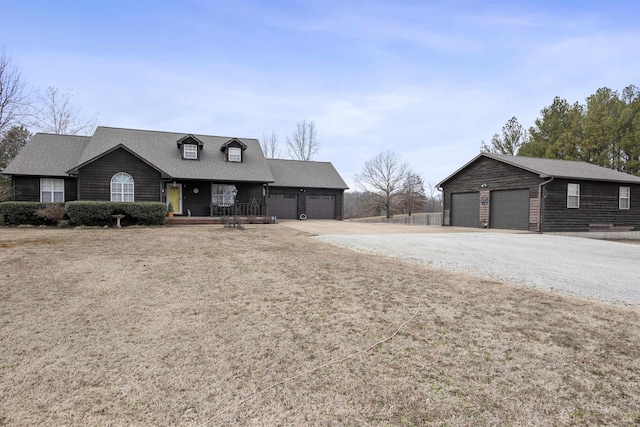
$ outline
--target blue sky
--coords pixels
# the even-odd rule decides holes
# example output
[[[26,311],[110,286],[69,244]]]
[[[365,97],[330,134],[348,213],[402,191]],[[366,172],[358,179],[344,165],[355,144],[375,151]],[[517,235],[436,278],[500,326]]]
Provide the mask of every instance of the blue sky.
[[[77,95],[72,99],[86,117],[97,113],[99,125],[258,138],[275,130],[284,153],[286,140],[300,120],[315,120],[321,145],[316,160],[331,161],[353,189],[352,178],[373,155],[389,150],[397,152],[427,183],[436,184],[479,153],[481,140],[488,141],[513,115],[528,128],[556,95],[578,103],[603,86],[619,90],[630,84],[640,85],[640,1],[398,1],[309,1],[101,0],[70,1],[0,0],[0,43],[19,68],[31,89],[54,86]]]

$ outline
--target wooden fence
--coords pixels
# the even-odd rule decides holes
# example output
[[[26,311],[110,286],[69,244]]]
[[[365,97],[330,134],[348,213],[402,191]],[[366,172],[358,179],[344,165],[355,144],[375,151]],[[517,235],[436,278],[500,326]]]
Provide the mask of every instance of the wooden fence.
[[[386,223],[395,224],[418,225],[425,225],[438,226],[442,225],[442,212],[437,212],[435,213],[418,213],[410,216],[406,215],[396,215],[393,217],[388,219],[382,216],[380,217],[358,218],[349,219],[350,221],[372,223]]]

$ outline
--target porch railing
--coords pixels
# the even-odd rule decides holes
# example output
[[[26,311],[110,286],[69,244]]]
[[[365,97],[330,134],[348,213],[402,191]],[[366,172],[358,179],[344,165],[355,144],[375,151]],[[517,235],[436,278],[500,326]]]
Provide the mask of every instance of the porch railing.
[[[235,205],[235,215],[240,216],[265,216],[267,213],[266,204],[262,204],[253,202],[247,203],[236,202]],[[234,204],[220,204],[212,203],[210,209],[210,216],[234,216]]]

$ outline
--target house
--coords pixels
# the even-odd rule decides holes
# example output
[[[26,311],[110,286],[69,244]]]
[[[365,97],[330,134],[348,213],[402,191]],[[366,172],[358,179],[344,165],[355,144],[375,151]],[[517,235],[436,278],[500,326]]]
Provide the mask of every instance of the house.
[[[443,226],[454,226],[510,229],[547,232],[607,230],[640,230],[640,177],[620,172],[583,162],[481,153],[437,185],[443,192]]]
[[[127,201],[162,201],[173,206],[175,215],[210,216],[228,216],[234,208],[238,214],[263,216],[276,215],[280,218],[320,218],[343,219],[343,193],[347,186],[331,163],[287,160],[270,160],[265,158],[258,140],[252,139],[105,127],[100,126],[92,136],[79,136],[36,134],[2,173],[12,179],[12,200],[19,201],[61,202],[78,200]]]

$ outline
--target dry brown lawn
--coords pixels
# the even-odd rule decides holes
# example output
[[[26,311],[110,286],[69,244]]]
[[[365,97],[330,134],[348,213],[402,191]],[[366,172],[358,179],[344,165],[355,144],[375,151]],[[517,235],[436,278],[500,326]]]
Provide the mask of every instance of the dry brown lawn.
[[[111,229],[0,229],[0,425],[326,425],[475,425],[637,425],[640,421],[640,313],[633,309],[557,295],[428,268],[339,248],[311,239],[307,233],[276,224],[232,230],[211,226]]]

